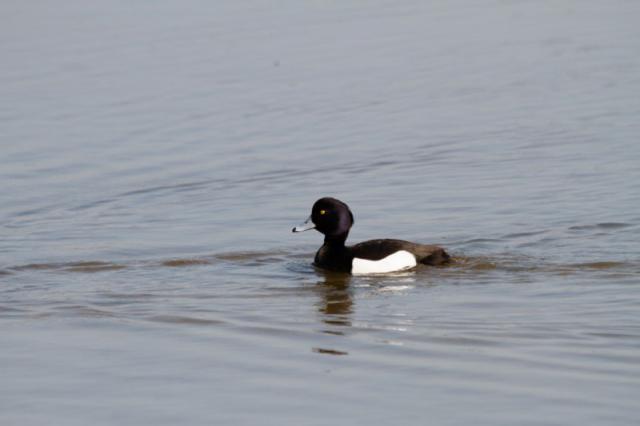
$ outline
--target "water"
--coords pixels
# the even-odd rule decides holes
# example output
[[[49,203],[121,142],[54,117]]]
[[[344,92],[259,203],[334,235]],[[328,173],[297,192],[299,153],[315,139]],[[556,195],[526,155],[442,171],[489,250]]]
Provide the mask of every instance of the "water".
[[[488,424],[565,425],[637,423],[640,388],[640,120],[640,2],[366,2],[7,2],[1,4],[0,147],[0,421],[3,425],[212,424]],[[457,258],[454,265],[386,276],[358,277],[322,273],[309,265],[322,238],[318,233],[290,234],[291,227],[307,217],[314,200],[327,194],[348,202],[356,216],[350,242],[387,236],[443,245]]]

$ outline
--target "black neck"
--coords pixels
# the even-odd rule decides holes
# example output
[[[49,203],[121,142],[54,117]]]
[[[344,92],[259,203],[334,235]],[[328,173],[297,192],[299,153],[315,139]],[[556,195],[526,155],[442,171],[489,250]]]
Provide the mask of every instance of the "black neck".
[[[334,247],[344,247],[348,234],[348,232],[346,233],[335,235],[325,235],[324,244],[327,245]]]
[[[324,244],[318,251],[315,258],[315,264],[323,268],[331,270],[347,272],[351,271],[353,257],[349,248],[345,246],[345,241],[349,232],[335,235],[325,235]]]

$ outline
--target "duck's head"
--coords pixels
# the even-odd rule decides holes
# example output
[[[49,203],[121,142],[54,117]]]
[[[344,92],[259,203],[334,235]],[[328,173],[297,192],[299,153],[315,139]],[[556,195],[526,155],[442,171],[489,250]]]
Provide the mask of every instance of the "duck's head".
[[[347,205],[339,200],[330,197],[326,197],[318,200],[314,203],[310,217],[302,224],[294,228],[291,232],[302,232],[311,229],[315,229],[328,237],[333,237],[346,236],[354,222],[353,215]]]

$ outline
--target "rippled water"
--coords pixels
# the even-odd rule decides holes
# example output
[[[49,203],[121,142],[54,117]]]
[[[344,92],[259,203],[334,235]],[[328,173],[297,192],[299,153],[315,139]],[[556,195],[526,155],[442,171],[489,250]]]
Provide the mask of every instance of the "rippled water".
[[[72,2],[2,2],[0,89],[0,383],[0,422],[4,425],[243,424],[635,424],[640,394],[640,39],[638,2],[343,2]],[[350,242],[386,236],[444,245],[456,258],[452,265],[384,276],[354,277],[315,270],[310,263],[322,237],[318,234],[291,235],[291,227],[306,218],[314,199],[327,194],[345,200],[356,214]]]

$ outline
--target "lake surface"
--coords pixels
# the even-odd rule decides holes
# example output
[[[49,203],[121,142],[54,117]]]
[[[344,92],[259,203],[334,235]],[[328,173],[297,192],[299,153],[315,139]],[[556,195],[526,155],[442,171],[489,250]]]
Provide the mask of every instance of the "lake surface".
[[[0,179],[0,424],[5,425],[279,425],[283,424],[416,425],[630,425],[638,422],[640,385],[640,1],[341,2],[11,1],[0,4]],[[313,201],[328,194],[348,202],[356,218],[350,241],[389,237],[444,245],[456,259],[452,265],[383,276],[354,277],[315,270],[310,263],[323,238],[317,233],[292,234],[290,229],[308,216]]]

